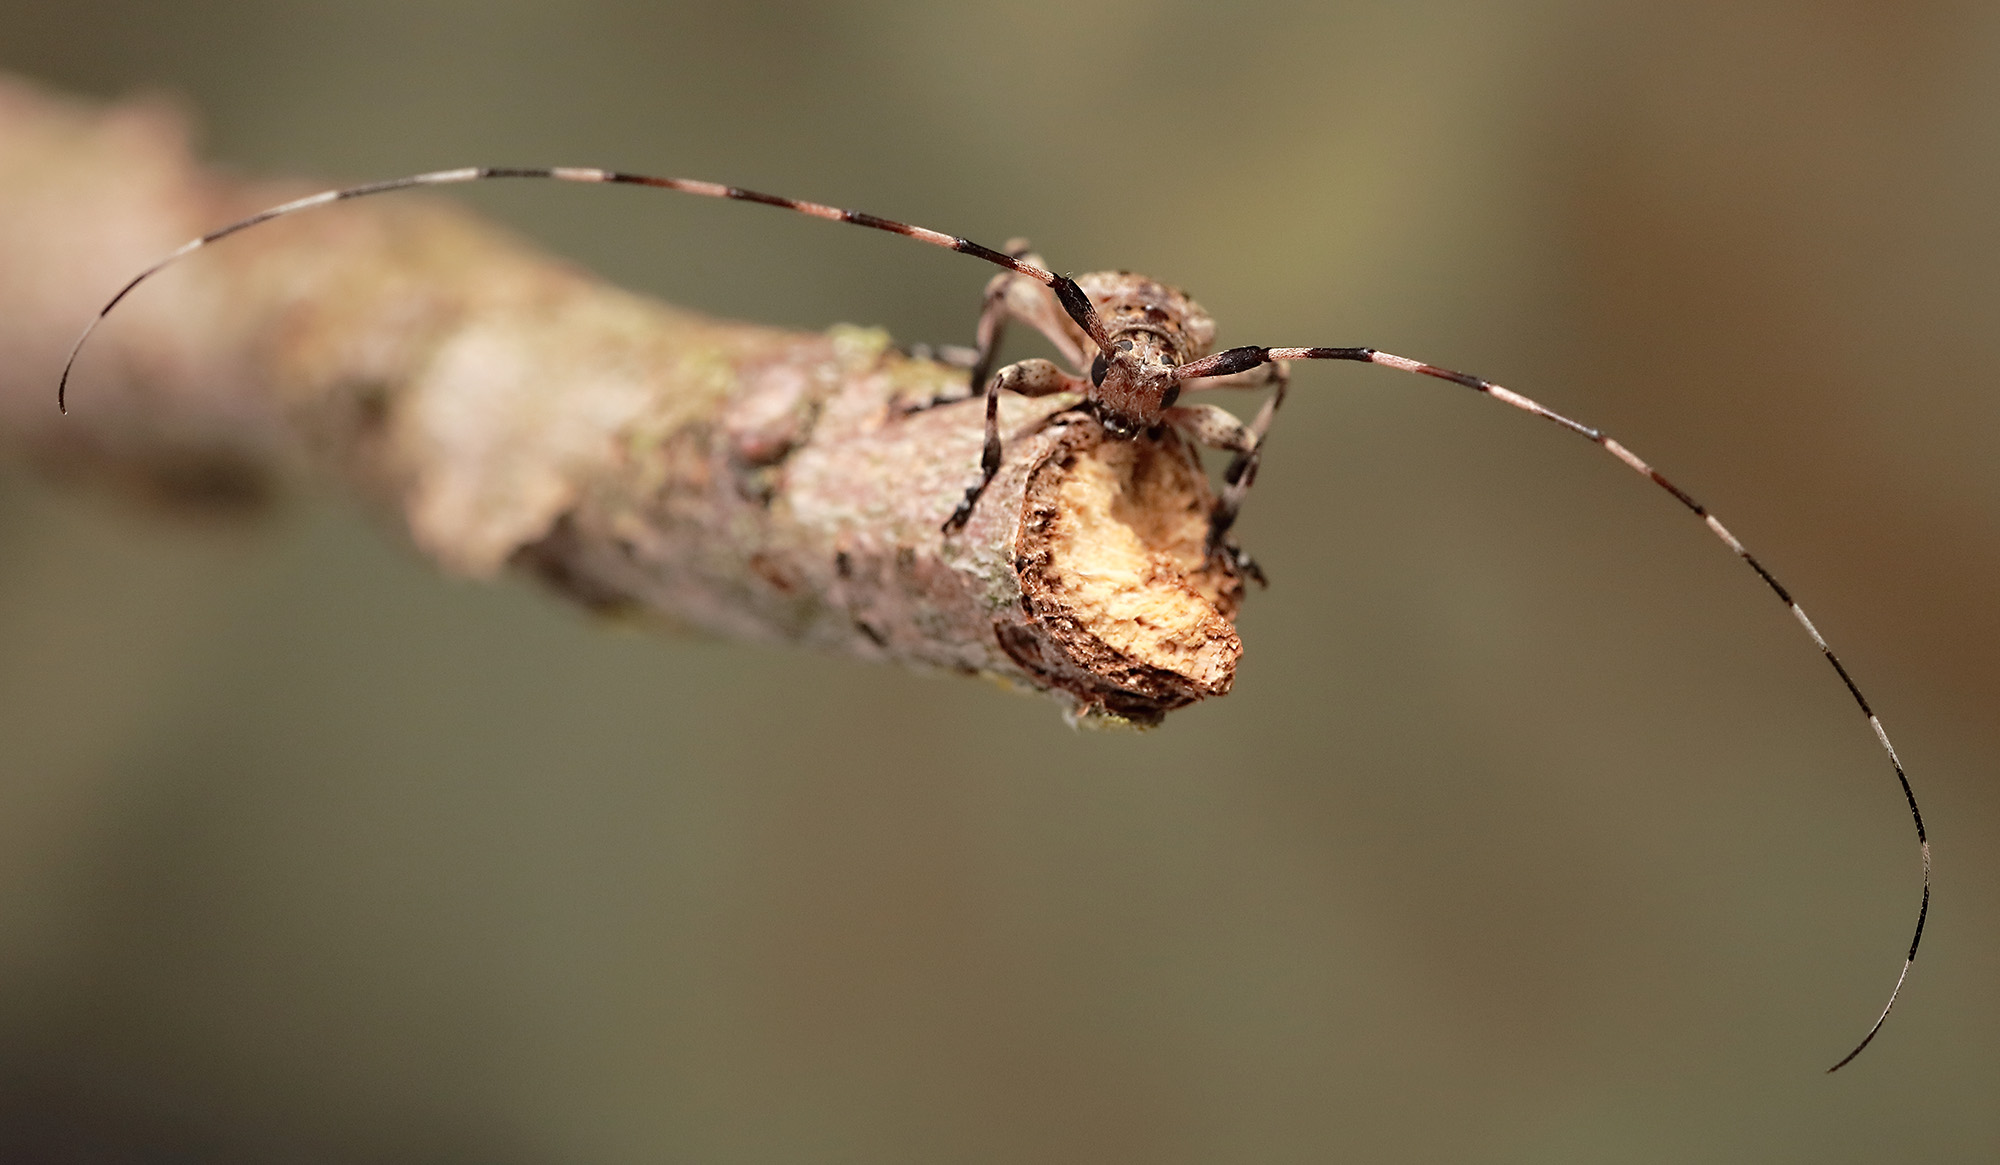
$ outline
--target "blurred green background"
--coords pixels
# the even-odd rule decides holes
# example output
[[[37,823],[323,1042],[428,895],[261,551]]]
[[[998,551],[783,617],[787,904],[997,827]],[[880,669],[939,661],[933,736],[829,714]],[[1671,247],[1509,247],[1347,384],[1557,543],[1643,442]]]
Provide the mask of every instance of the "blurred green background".
[[[1024,233],[1061,269],[1130,267],[1188,288],[1219,318],[1223,344],[1370,344],[1482,373],[1610,430],[1713,506],[1800,596],[1871,694],[1910,766],[1939,850],[1933,927],[1902,1004],[1873,1048],[1837,1077],[1819,1074],[1864,1031],[1895,975],[1918,889],[1909,818],[1864,723],[1781,606],[1673,503],[1573,437],[1457,389],[1375,368],[1302,367],[1240,531],[1274,580],[1241,617],[1247,652],[1235,693],[1144,736],[1075,734],[1050,706],[972,682],[722,643],[621,635],[533,590],[444,580],[343,499],[307,497],[250,530],[169,523],[0,470],[0,1159],[138,1162],[1982,1161],[2000,1158],[2000,657],[2000,391],[2000,6],[1976,3],[675,4],[18,0],[0,9],[0,66],[85,95],[171,91],[200,113],[211,158],[248,174],[364,179],[469,163],[601,165],[717,179],[891,214],[993,243]],[[751,208],[635,191],[497,184],[465,198],[617,281],[711,313],[812,328],[853,320],[914,340],[965,341],[986,269],[909,243]]]

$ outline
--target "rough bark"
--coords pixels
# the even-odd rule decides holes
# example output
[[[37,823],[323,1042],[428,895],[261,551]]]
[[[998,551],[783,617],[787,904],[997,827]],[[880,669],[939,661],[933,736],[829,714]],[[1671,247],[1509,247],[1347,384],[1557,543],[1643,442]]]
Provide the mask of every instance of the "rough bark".
[[[398,195],[309,212],[233,237],[159,276],[115,312],[78,365],[68,417],[55,411],[54,378],[70,341],[107,295],[148,262],[199,233],[309,188],[227,180],[190,161],[182,119],[158,104],[88,107],[0,79],[0,440],[15,456],[182,504],[245,507],[304,472],[340,483],[403,519],[413,544],[447,570],[478,577],[519,566],[593,609],[656,617],[730,636],[991,676],[1057,696],[1075,716],[1142,723],[1229,688],[1241,645],[1230,623],[1242,591],[1231,565],[1203,553],[1209,488],[1196,456],[1173,434],[1116,442],[1061,398],[1002,401],[1006,462],[962,534],[939,529],[977,470],[981,431],[977,404],[903,415],[895,404],[928,397],[964,374],[900,354],[882,331],[844,326],[814,335],[707,319],[617,290],[534,252],[447,202]]]

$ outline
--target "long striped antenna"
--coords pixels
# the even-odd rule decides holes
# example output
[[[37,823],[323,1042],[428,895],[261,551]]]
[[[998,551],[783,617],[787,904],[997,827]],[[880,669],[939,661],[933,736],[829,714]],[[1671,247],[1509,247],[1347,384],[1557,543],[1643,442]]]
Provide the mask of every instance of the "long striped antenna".
[[[1322,359],[1364,362],[1447,380],[1554,423],[1606,450],[1621,462],[1669,493],[1701,521],[1730,551],[1747,564],[1789,610],[1827,660],[1866,719],[1886,755],[1910,810],[1920,848],[1922,895],[1914,932],[1904,963],[1882,1011],[1855,1048],[1826,1071],[1835,1072],[1853,1060],[1877,1035],[1895,1004],[1915,958],[1927,916],[1931,884],[1931,853],[1923,820],[1905,769],[1876,712],[1842,663],[1792,594],[1708,509],[1641,458],[1601,430],[1577,422],[1507,388],[1475,376],[1369,348],[1307,347],[1279,348],[1243,347],[1229,349],[1182,366],[1177,372],[1181,380],[1228,375],[1276,361]]]
[[[822,219],[877,229],[978,258],[1050,287],[1068,315],[1108,354],[1111,340],[1090,301],[1072,279],[967,239],[862,212],[705,181],[644,175],[592,168],[563,167],[541,168],[469,167],[420,174],[325,191],[274,206],[187,242],[136,275],[103,306],[73,345],[58,384],[58,406],[66,414],[66,388],[80,351],[105,317],[140,285],[166,267],[208,244],[271,220],[334,202],[411,188],[514,178],[550,179],[570,182],[625,184],[669,189],[706,197],[738,200],[780,207]]]

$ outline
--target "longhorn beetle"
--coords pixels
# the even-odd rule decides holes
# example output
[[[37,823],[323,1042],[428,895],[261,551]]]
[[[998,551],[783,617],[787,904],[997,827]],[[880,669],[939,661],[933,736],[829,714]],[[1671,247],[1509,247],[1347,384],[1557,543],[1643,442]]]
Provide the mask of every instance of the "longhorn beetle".
[[[964,525],[1001,462],[996,403],[1002,390],[1035,397],[1070,392],[1081,398],[1069,411],[1092,418],[1113,438],[1130,439],[1171,425],[1202,445],[1235,453],[1210,520],[1208,547],[1261,580],[1261,573],[1228,539],[1229,530],[1256,475],[1266,434],[1288,387],[1288,360],[1337,360],[1370,363],[1449,381],[1556,424],[1599,447],[1673,496],[1766,584],[1804,629],[1843,683],[1885,752],[1911,813],[1920,847],[1922,898],[1911,943],[1887,1003],[1859,1043],[1827,1072],[1838,1071],[1874,1039],[1900,995],[1921,940],[1930,898],[1931,857],[1924,823],[1905,770],[1877,715],[1851,676],[1790,592],[1708,509],[1612,437],[1485,379],[1366,347],[1236,347],[1212,353],[1214,322],[1192,299],[1176,289],[1128,272],[1091,273],[1075,278],[1053,272],[1017,240],[1004,251],[951,235],[861,212],[709,182],[584,168],[470,168],[426,173],[322,192],[270,208],[189,241],[135,276],[112,296],[75,341],[58,382],[58,406],[66,413],[66,386],[82,347],[105,317],[140,284],[177,259],[224,237],[288,214],[348,199],[414,187],[513,178],[638,185],[776,206],[823,219],[868,227],[970,255],[1003,269],[985,288],[966,396],[944,396],[914,408],[930,408],[984,396],[984,442],[979,476],[942,527],[948,537]],[[1043,333],[1072,365],[1069,372],[1042,358],[991,368],[1007,322],[1020,321]],[[1176,404],[1184,390],[1269,387],[1272,391],[1248,426],[1217,406]]]

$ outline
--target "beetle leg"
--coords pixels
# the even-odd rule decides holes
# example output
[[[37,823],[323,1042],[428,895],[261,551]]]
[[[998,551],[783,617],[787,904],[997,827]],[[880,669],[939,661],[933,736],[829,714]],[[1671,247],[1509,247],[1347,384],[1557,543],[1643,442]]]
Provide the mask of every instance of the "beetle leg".
[[[1002,458],[1002,446],[998,425],[998,399],[1003,390],[1034,397],[1072,391],[1087,392],[1089,382],[1064,372],[1052,362],[1044,359],[1030,359],[1006,366],[986,382],[984,432],[980,481],[967,489],[965,496],[942,528],[945,534],[955,533],[968,521],[979,498],[999,469]]]
[[[1212,514],[1208,545],[1211,553],[1222,547],[1256,475],[1261,459],[1262,448],[1277,409],[1281,406],[1288,387],[1288,368],[1276,361],[1237,374],[1186,382],[1186,389],[1271,387],[1272,391],[1249,426],[1212,404],[1178,406],[1164,411],[1168,420],[1200,445],[1234,452],[1236,456],[1223,473],[1224,488]]]

